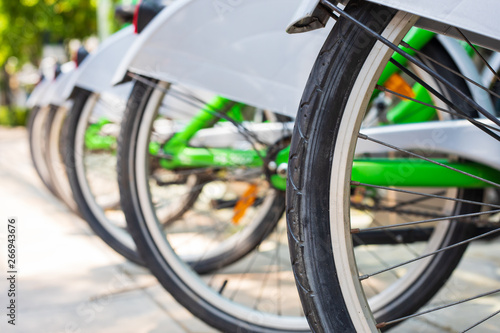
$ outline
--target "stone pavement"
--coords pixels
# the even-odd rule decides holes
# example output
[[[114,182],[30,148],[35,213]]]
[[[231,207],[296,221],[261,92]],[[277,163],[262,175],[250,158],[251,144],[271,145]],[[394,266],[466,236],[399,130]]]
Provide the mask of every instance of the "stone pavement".
[[[97,237],[93,235],[84,221],[74,215],[45,189],[32,166],[27,143],[27,133],[23,128],[13,129],[0,128],[0,328],[0,332],[45,333],[81,333],[90,332],[143,333],[169,332],[173,333],[192,332],[215,332],[211,328],[195,318],[169,295],[146,270],[128,262],[113,251]],[[15,326],[8,324],[7,307],[9,303],[7,273],[7,218],[17,216],[17,256],[16,317]]]

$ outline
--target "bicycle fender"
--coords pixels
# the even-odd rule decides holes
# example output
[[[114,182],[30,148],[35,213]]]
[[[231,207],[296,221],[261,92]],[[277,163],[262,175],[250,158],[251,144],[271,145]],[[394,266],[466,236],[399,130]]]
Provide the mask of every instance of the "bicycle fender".
[[[495,75],[488,69],[490,68],[485,67],[482,72],[481,77],[481,82],[485,87],[489,87],[496,82]],[[488,60],[488,62],[492,68],[498,72],[500,69],[500,53],[496,52],[492,54]]]
[[[414,14],[421,17],[417,23],[417,25],[425,29],[438,32],[455,38],[462,39],[456,30],[450,27],[456,27],[461,28],[464,33],[473,43],[500,51],[500,44],[498,32],[498,15],[496,9],[498,6],[498,0],[480,0],[472,3],[467,0],[421,0],[417,1],[413,0],[366,0],[368,1]]]
[[[36,106],[39,106],[40,101],[45,92],[48,88],[51,82],[52,81],[45,78],[37,85],[36,85],[26,102],[26,106],[31,109],[32,108]]]
[[[299,7],[295,13],[292,20],[289,24],[286,30],[289,33],[299,33],[306,32],[317,29],[324,28],[326,24],[330,17],[325,9],[321,6],[319,6],[320,0],[305,0],[301,2]]]
[[[498,32],[497,15],[494,9],[498,3],[496,0],[486,0],[476,1],[472,6],[469,0],[422,0],[418,1],[410,0],[366,0],[368,1],[414,14],[421,17],[417,24],[422,28],[445,34],[455,38],[461,39],[461,36],[457,33],[455,29],[450,29],[451,26],[456,26],[464,30],[465,34],[469,38],[476,44],[500,51],[500,44],[498,36]],[[319,4],[321,0],[303,0],[287,30],[290,33],[298,33],[320,28],[328,21],[329,17],[328,13]],[[340,2],[347,3],[347,1],[330,1],[333,3]]]
[[[62,92],[65,86],[71,78],[71,76],[74,72],[76,65],[73,61],[66,63],[61,66],[61,74],[57,76],[55,80],[51,81],[50,85],[44,93],[39,102],[40,106],[55,105],[60,106],[67,99],[62,99]]]
[[[207,1],[201,0],[178,0],[166,8],[141,32],[133,46],[122,61],[113,82],[118,84],[130,72],[192,88],[206,89],[224,97],[291,116],[295,116],[306,81],[318,53],[328,33],[326,28],[308,34],[288,35],[283,31],[301,0],[256,0],[252,1],[230,0]]]
[[[94,92],[99,92],[108,89],[112,86],[111,81],[119,64],[121,59],[133,43],[137,35],[135,34],[132,25],[117,32],[104,41],[92,54],[88,55],[75,72],[75,74],[67,84],[62,93],[62,98],[65,100],[71,97],[76,87],[85,89]]]
[[[73,78],[76,74],[76,72],[74,69],[70,71],[61,75],[61,77],[56,80],[55,86],[53,92],[53,93],[50,97],[50,99],[49,104],[58,106],[62,106],[67,100],[63,94],[63,92],[66,86],[71,82]]]
[[[475,82],[482,82],[481,76],[477,69],[476,65],[474,63],[463,47],[455,39],[441,35],[437,35],[437,39],[446,50],[458,68],[459,72]],[[473,99],[477,103],[487,111],[492,114],[495,114],[495,110],[491,99],[489,93],[468,81],[466,82]],[[479,118],[486,118],[484,115],[480,114]]]

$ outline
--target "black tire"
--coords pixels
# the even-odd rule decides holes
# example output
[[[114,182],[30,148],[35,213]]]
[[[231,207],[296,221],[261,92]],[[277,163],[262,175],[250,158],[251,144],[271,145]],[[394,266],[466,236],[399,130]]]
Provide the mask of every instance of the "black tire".
[[[76,203],[81,214],[94,232],[107,244],[114,250],[129,260],[140,265],[144,265],[144,262],[136,250],[135,245],[131,239],[127,242],[122,238],[119,239],[117,235],[121,232],[117,227],[107,220],[103,213],[99,215],[99,207],[91,195],[85,196],[83,187],[87,186],[80,183],[81,181],[77,172],[77,165],[83,165],[83,156],[77,153],[77,142],[78,127],[81,122],[87,123],[87,118],[83,118],[82,114],[89,98],[92,94],[89,90],[78,89],[75,94],[72,108],[64,124],[63,135],[66,146],[64,157],[64,161],[69,182]],[[124,232],[123,238],[131,238]]]
[[[330,191],[333,157],[342,153],[335,150],[335,145],[344,116],[348,114],[345,108],[352,88],[376,40],[342,18],[337,21],[316,62],[304,92],[294,131],[291,148],[287,189],[287,216],[290,249],[296,281],[303,306],[313,332],[355,332],[355,324],[347,308],[353,301],[342,288],[339,277],[342,273],[337,270],[332,242],[330,211],[331,195]],[[436,255],[416,281],[398,295],[393,301],[376,311],[369,309],[363,317],[374,316],[377,323],[414,313],[431,298],[447,280],[457,265],[465,250],[463,246]],[[351,1],[345,11],[380,34],[395,16],[394,10],[359,1]],[[471,228],[461,223],[451,222],[440,246],[450,245],[467,238],[471,233]],[[440,57],[442,62],[456,68],[439,44],[434,41],[423,51]],[[468,190],[459,192],[458,197],[473,200],[481,200],[482,191]],[[455,212],[464,213],[477,211],[478,206],[464,204],[455,206]],[[465,83],[448,74],[447,78],[466,90]],[[352,244],[352,240],[347,239],[347,244]],[[345,202],[342,197],[338,202]]]
[[[44,142],[46,142],[46,148],[45,161],[56,196],[73,212],[78,215],[80,215],[77,206],[70,188],[63,161],[63,157],[65,146],[65,142],[62,138],[62,130],[67,112],[67,108],[51,105],[48,114],[45,125],[44,138]]]
[[[43,183],[52,194],[57,197],[57,194],[50,178],[50,174],[45,158],[47,148],[45,142],[46,135],[45,133],[46,127],[45,125],[49,111],[47,107],[36,106],[31,110],[28,122],[29,145],[31,158],[36,171]]]
[[[159,222],[152,222],[147,220],[147,212],[154,209],[151,204],[147,205],[141,204],[140,189],[138,179],[141,175],[136,163],[142,157],[138,157],[141,127],[141,123],[148,127],[147,115],[148,103],[156,101],[155,93],[160,94],[149,84],[136,82],[127,107],[120,133],[118,155],[118,169],[122,206],[126,214],[128,226],[140,252],[145,259],[147,265],[166,290],[170,292],[175,299],[195,315],[210,325],[225,332],[290,332],[309,331],[306,325],[301,328],[296,325],[284,328],[268,326],[257,318],[250,316],[239,317],[232,312],[241,306],[232,306],[233,302],[227,299],[223,301],[225,308],[219,306],[216,299],[223,299],[219,294],[209,291],[207,286],[185,265],[180,260],[172,249],[168,250],[157,237],[161,228]],[[277,221],[284,212],[284,195],[278,193],[269,209],[256,228],[231,251],[204,261],[197,260],[194,267],[198,271],[210,271],[229,264],[243,257],[258,245],[275,227]],[[151,227],[154,223],[159,227]]]

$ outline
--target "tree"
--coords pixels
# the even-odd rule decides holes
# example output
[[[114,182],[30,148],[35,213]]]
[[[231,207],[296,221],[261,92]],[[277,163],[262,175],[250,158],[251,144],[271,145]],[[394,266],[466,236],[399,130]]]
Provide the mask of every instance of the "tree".
[[[97,0],[0,0],[0,95],[7,106],[10,120],[14,118],[14,108],[11,102],[10,74],[28,62],[38,65],[43,49],[43,44],[50,43],[61,43],[67,39],[72,38],[82,39],[88,36],[96,34],[96,10]],[[6,65],[9,59],[16,59],[9,64],[16,63],[16,69]]]
[[[4,66],[9,57],[16,57],[20,66],[27,62],[38,63],[41,55],[43,43],[58,43],[70,38],[76,38],[81,39],[96,34],[96,8],[97,0],[0,0],[0,66]]]

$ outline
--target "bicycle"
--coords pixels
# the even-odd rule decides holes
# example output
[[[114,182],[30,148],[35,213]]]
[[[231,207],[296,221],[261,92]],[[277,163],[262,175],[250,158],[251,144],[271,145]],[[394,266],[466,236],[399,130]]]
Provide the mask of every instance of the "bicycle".
[[[133,8],[118,8],[119,16],[125,23],[125,27],[104,41],[96,51],[90,55],[80,64],[72,81],[66,85],[61,98],[71,100],[73,104],[64,122],[62,130],[55,131],[61,138],[65,150],[61,153],[72,194],[82,216],[97,235],[113,249],[129,260],[140,265],[145,264],[137,253],[133,242],[125,228],[124,219],[120,211],[116,182],[116,176],[113,172],[115,158],[114,153],[117,131],[112,130],[102,134],[103,128],[111,128],[113,123],[119,123],[125,104],[124,102],[130,91],[130,85],[125,84],[118,87],[111,87],[110,81],[117,63],[135,39],[134,28],[125,22],[132,20]]]
[[[456,268],[468,244],[473,241],[495,235],[499,228],[487,216],[497,212],[497,201],[483,201],[485,193],[498,186],[498,164],[491,155],[498,143],[496,113],[490,113],[469,98],[466,87],[450,82],[450,78],[465,82],[474,81],[455,74],[457,70],[443,64],[443,60],[418,52],[402,39],[415,23],[428,28],[429,21],[419,4],[399,3],[393,9],[361,1],[350,1],[343,9],[332,1],[309,1],[309,15],[298,25],[303,31],[309,22],[324,22],[331,16],[337,21],[316,62],[302,100],[293,137],[290,155],[287,200],[290,249],[301,300],[313,331],[369,332],[388,329],[408,319],[446,308],[453,304],[417,311],[435,295]],[[376,123],[367,123],[372,112],[377,113],[377,96],[382,99],[378,112],[381,116],[401,103],[412,101],[423,107],[435,108],[442,121],[374,128]],[[381,75],[387,66],[395,66],[405,82],[417,82],[431,92],[433,103],[422,101],[410,92],[385,87]],[[450,27],[450,33],[462,39],[489,47],[498,45],[498,37],[493,31],[480,41],[469,31]],[[359,240],[363,233],[385,232],[394,244],[375,247],[373,251]],[[397,10],[402,8],[425,16],[419,22],[413,15]],[[458,24],[471,22],[457,20],[459,14],[446,18]],[[486,225],[492,229],[479,233],[477,227]],[[469,324],[467,331],[490,317]],[[411,246],[413,242],[427,240],[427,244]],[[473,10],[467,17],[477,18]],[[430,16],[439,23],[441,17]],[[477,58],[483,57],[473,48]],[[474,296],[465,299],[473,302]],[[484,294],[494,294],[497,289]],[[395,52],[399,58],[391,57]]]
[[[76,206],[71,195],[64,172],[60,166],[62,165],[59,155],[59,137],[53,135],[57,132],[52,130],[53,127],[61,127],[62,121],[60,114],[65,112],[64,101],[59,98],[58,92],[70,78],[74,67],[73,63],[66,63],[61,66],[53,79],[44,79],[35,89],[27,103],[32,110],[28,124],[30,151],[33,163],[40,178],[49,191],[63,202],[73,211],[77,213]]]

